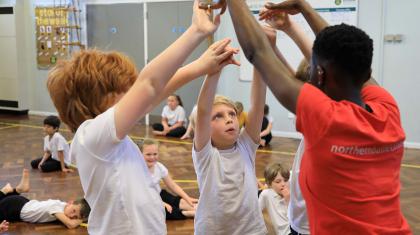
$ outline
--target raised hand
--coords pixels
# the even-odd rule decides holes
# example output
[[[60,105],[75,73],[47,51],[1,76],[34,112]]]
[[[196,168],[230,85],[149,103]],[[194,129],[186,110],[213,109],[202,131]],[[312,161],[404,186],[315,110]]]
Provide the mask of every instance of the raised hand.
[[[192,26],[196,27],[198,31],[202,32],[205,35],[210,35],[214,33],[217,29],[220,24],[220,14],[216,15],[217,16],[213,19],[215,20],[211,19],[211,12],[209,11],[204,11],[199,8],[199,0],[195,0],[194,2],[193,11],[192,22]]]
[[[259,12],[260,20],[265,20],[265,22],[275,29],[284,31],[289,28],[290,28],[291,24],[291,22],[289,16],[286,12],[276,11],[266,9],[268,8],[264,8]],[[263,16],[265,17],[263,19],[262,15]]]
[[[209,1],[200,1],[199,8],[202,9],[211,10],[218,9],[222,8],[221,9],[220,15],[224,13],[227,7],[227,3],[226,0],[220,0],[216,3],[211,2],[213,1],[207,2]]]
[[[265,8],[266,8],[270,11],[268,11],[263,14],[263,18],[265,14],[269,14],[274,11],[279,11],[284,12],[288,14],[293,15],[301,13],[303,6],[306,3],[305,0],[288,0],[280,3],[274,4],[276,3],[269,2],[265,4]]]
[[[197,61],[202,69],[204,70],[206,74],[213,74],[219,72],[225,66],[229,64],[240,65],[240,63],[233,58],[233,55],[238,53],[240,49],[230,47],[229,44],[232,41],[229,39],[223,39],[214,43],[207,49]]]

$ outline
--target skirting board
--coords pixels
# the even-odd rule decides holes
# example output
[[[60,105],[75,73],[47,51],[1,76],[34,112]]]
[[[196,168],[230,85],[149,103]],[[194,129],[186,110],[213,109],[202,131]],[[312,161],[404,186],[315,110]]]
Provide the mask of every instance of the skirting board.
[[[30,110],[28,114],[31,115],[44,116],[48,116],[53,115],[58,116],[58,113],[54,112],[37,111]]]

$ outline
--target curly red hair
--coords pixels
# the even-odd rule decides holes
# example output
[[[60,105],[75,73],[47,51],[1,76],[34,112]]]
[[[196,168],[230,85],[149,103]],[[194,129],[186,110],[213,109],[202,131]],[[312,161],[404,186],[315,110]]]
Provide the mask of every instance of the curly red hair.
[[[117,95],[125,93],[133,84],[138,76],[138,72],[133,62],[126,56],[118,52],[105,52],[94,49],[89,49],[75,53],[70,59],[58,62],[56,66],[50,70],[48,75],[47,86],[49,93],[62,121],[67,124],[74,133],[82,122],[88,119],[94,118],[108,109],[114,102]]]

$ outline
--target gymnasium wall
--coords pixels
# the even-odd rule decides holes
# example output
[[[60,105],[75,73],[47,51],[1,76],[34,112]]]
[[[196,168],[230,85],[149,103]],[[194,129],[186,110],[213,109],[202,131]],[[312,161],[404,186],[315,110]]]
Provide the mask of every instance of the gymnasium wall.
[[[16,91],[20,98],[21,102],[30,109],[30,113],[37,114],[46,114],[52,112],[56,112],[48,94],[45,84],[47,75],[47,71],[38,69],[36,65],[36,57],[34,19],[34,8],[35,0],[26,0],[24,1],[18,1],[23,13],[18,20],[21,25],[20,27],[23,37],[18,39],[18,44],[23,46],[17,50],[18,66],[19,66],[18,91]],[[358,26],[365,30],[371,37],[374,41],[374,55],[372,67],[373,71],[373,75],[381,84],[382,42],[383,19],[382,12],[382,0],[359,0],[359,10]],[[249,106],[249,100],[250,82],[239,81],[239,69],[231,66],[224,69],[218,88],[218,93],[230,96],[232,99],[242,101],[246,110]],[[267,99],[267,104],[271,107],[270,112],[275,120],[273,132],[276,136],[299,137],[294,127],[294,117],[279,104],[272,94],[268,92]],[[216,39],[228,37],[232,38],[234,46],[239,46],[235,36],[233,27],[228,12],[223,17],[221,26],[215,36]],[[420,148],[420,132],[416,131],[418,124],[413,122],[404,124],[407,135],[407,146],[412,147]],[[410,113],[402,113],[402,115],[412,115],[416,117],[415,120],[420,120],[420,109],[414,100],[399,100],[397,102],[410,102],[414,105]],[[0,55],[0,65],[7,63],[8,58]],[[88,2],[109,3],[114,1],[95,1],[91,0]],[[413,74],[411,78],[415,84],[416,77]],[[119,3],[124,2],[140,2],[138,1],[118,1]],[[412,91],[407,87],[407,92],[419,92],[417,91]],[[48,2],[48,0],[44,0],[41,2]]]

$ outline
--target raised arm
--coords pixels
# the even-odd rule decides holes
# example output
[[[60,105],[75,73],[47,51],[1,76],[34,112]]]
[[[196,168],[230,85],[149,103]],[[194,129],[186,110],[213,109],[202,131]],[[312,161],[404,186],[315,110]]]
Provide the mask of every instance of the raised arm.
[[[261,123],[263,119],[264,113],[264,108],[266,97],[266,86],[261,77],[260,73],[254,68],[254,76],[252,84],[251,93],[251,106],[248,113],[247,123],[246,121],[245,129],[250,137],[251,137],[256,144],[259,144],[260,140]]]
[[[129,90],[116,105],[115,112],[115,124],[117,137],[121,139],[126,135],[137,121],[147,113],[149,105],[154,102],[168,81],[175,73],[191,53],[205,38],[216,30],[220,22],[220,15],[216,16],[214,23],[209,18],[209,14],[205,11],[198,9],[198,0],[194,2],[192,23],[185,33],[153,60],[141,71],[137,80]]]
[[[276,44],[277,40],[277,33],[275,29],[270,25],[263,25],[262,28],[268,39],[277,57],[286,67],[290,73],[295,74],[295,71],[283,55],[278,48]]]
[[[220,76],[221,69],[228,64],[234,64],[239,65],[239,63],[231,59],[223,63],[219,70],[212,74],[207,75],[200,92],[197,103],[197,113],[196,126],[194,136],[194,143],[196,151],[200,151],[211,138],[211,130],[210,126],[212,106],[217,86],[218,80]],[[215,53],[219,53],[224,50],[225,47],[229,41],[224,41],[223,43],[214,45],[212,46],[211,50],[215,51]],[[221,56],[224,54],[229,53],[229,51],[225,51]]]
[[[272,11],[272,13],[264,18],[269,25],[276,30],[280,30],[286,33],[295,43],[299,48],[307,61],[311,61],[312,52],[312,48],[313,42],[305,33],[302,27],[295,22],[296,21],[291,20],[288,14],[284,12]],[[265,8],[260,12],[260,16],[262,16],[268,11],[270,11]],[[260,17],[261,20],[264,17]]]
[[[302,83],[293,78],[293,75],[281,61],[276,56],[261,28],[249,11],[248,7],[244,0],[227,0],[228,6],[238,40],[247,58],[261,74],[265,82],[279,101],[289,110],[294,113],[295,113],[297,99]]]
[[[211,74],[221,70],[222,67],[229,63],[238,64],[232,57],[233,55],[238,53],[238,49],[229,47],[230,39],[226,38],[213,43],[198,59],[185,66],[180,68],[165,86],[162,92],[160,92],[158,97],[148,108],[148,113],[155,107],[163,100],[173,93],[179,88],[191,81],[199,77],[203,76],[207,74]],[[225,48],[222,50],[215,51],[214,48],[221,46]]]
[[[287,0],[277,4],[271,3],[267,3],[264,7],[270,10],[260,16],[263,20],[265,17],[277,12],[282,12],[293,15],[296,14],[301,13],[304,17],[310,26],[312,30],[316,35],[326,27],[329,25],[305,0]]]
[[[197,117],[195,134],[194,139],[194,143],[195,151],[201,151],[206,144],[207,144],[211,137],[211,125],[210,127],[212,108],[215,94],[219,77],[220,77],[220,72],[207,76],[201,88],[197,103]]]

